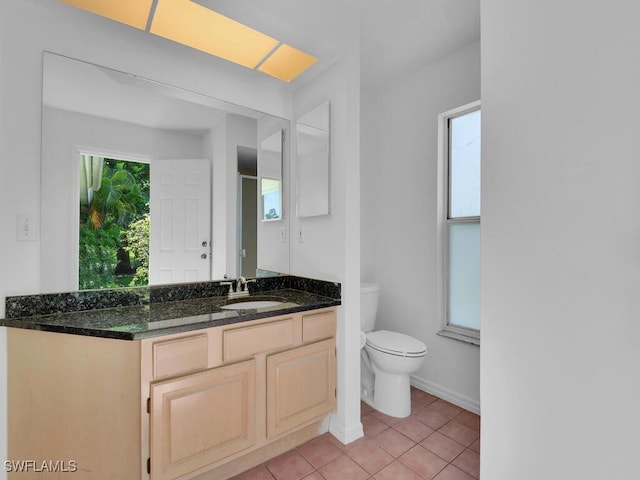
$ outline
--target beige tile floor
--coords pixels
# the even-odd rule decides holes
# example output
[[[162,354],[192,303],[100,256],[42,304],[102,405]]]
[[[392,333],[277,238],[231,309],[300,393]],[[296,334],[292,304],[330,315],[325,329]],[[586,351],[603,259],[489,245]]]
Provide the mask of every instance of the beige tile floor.
[[[344,446],[328,433],[312,440],[238,476],[234,480],[444,480],[479,480],[480,416],[412,387],[412,413],[409,417],[402,419],[387,416],[362,403],[362,419],[365,437]]]

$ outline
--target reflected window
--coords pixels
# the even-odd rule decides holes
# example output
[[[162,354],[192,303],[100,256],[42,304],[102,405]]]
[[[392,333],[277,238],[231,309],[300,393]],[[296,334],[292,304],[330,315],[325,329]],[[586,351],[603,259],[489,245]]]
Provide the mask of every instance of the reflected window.
[[[261,182],[262,201],[263,209],[263,220],[276,220],[280,219],[282,215],[281,212],[281,180],[277,179],[262,177]]]
[[[149,251],[149,218],[150,164],[85,154],[81,154],[79,213],[78,263],[79,267],[79,290],[133,286],[148,285]]]

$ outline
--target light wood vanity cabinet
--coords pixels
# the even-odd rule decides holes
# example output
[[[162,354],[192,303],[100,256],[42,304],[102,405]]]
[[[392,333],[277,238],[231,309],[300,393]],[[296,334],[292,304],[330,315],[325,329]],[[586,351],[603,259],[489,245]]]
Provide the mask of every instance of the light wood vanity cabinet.
[[[302,426],[312,424],[335,409],[336,396],[335,309],[325,309],[212,328],[195,335],[184,335],[143,341],[143,351],[151,351],[153,378],[150,379],[150,414],[149,418],[151,479],[168,480],[214,468],[236,460],[230,467],[217,473],[215,479],[241,471],[256,462],[260,455],[245,459],[247,452],[257,452],[271,456],[271,444],[278,441],[288,449],[287,436]],[[166,379],[160,379],[164,375],[174,375]]]
[[[218,480],[228,478],[317,436],[322,420],[336,407],[336,359],[335,348],[336,310],[332,307],[171,335],[131,341],[63,334],[13,328],[8,329],[8,361],[9,460],[74,460],[83,479],[159,480],[180,479]],[[9,479],[58,478],[59,473],[35,472],[9,473]]]

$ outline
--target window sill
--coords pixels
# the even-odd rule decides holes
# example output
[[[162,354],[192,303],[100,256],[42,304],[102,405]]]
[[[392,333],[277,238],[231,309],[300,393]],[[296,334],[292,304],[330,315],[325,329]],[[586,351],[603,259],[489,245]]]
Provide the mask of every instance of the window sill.
[[[445,327],[445,328],[437,333],[438,335],[456,340],[478,346],[480,346],[479,332],[469,332],[469,333],[458,331],[459,330],[454,331],[450,330]]]

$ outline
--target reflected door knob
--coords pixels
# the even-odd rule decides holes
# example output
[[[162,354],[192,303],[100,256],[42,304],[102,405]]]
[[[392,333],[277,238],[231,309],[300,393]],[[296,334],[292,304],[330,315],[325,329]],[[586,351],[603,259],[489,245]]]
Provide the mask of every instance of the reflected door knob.
[[[201,258],[204,259],[208,258],[207,257],[207,255],[208,254],[205,253],[201,254]]]

